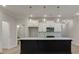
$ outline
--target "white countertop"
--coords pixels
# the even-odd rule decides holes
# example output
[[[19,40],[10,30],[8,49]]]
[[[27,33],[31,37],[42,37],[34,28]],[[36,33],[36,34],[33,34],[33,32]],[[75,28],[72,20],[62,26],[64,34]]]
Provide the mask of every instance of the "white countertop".
[[[68,38],[62,37],[58,37],[56,38],[21,38],[18,40],[72,40],[72,38]]]

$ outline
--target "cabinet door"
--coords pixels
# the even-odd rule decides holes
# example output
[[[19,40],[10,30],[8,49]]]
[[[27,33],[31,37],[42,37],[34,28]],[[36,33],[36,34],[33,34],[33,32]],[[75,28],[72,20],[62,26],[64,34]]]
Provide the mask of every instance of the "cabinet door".
[[[43,32],[46,32],[46,25],[47,27],[46,23],[43,23],[42,28],[43,26]]]
[[[35,54],[33,53],[39,53],[38,43],[37,40],[21,40],[21,53],[24,54],[33,54],[31,53]]]
[[[43,31],[43,27],[42,24],[44,23],[40,23],[39,26],[39,27],[38,31],[41,32]]]
[[[46,23],[40,23],[39,26],[39,32],[46,32]]]
[[[54,26],[55,29],[54,32],[61,32],[61,24],[60,23],[56,23]]]
[[[43,38],[47,37],[46,36],[46,33],[44,32],[39,32],[38,35],[38,37]]]

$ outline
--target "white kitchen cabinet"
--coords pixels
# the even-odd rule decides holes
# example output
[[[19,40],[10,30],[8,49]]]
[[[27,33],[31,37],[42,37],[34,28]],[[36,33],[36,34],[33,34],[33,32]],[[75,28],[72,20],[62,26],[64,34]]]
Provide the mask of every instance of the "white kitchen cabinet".
[[[54,32],[61,32],[61,24],[59,23],[55,23],[54,28]]]
[[[47,23],[47,27],[54,27],[54,21],[47,21],[46,25]]]
[[[42,38],[46,38],[46,32],[39,32],[38,35],[38,37]]]
[[[61,23],[56,23],[53,21],[41,22],[39,23],[38,21],[34,20],[30,21],[32,22],[28,22],[28,27],[39,27],[38,32],[46,32],[46,28],[49,27],[54,27],[54,32],[61,32]]]
[[[46,25],[47,27],[46,23],[43,23],[42,27],[43,25],[43,32],[46,32]]]
[[[43,23],[39,23],[39,27],[38,31],[41,32],[43,31]]]
[[[39,32],[46,32],[46,25],[47,27],[46,23],[43,23],[43,22],[39,24]]]
[[[36,20],[32,20],[27,22],[29,24],[26,26],[31,27],[38,27],[39,26],[39,22]]]

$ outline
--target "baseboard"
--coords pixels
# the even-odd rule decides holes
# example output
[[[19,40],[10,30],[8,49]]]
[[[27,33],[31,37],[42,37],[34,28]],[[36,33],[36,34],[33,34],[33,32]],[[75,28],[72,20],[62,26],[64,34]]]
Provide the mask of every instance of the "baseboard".
[[[17,48],[17,45],[16,47],[8,48],[3,48],[3,50],[7,50]]]

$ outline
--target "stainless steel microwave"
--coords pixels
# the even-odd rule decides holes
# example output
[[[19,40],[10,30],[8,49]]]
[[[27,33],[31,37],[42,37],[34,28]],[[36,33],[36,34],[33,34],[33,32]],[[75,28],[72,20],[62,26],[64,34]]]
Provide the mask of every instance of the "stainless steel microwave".
[[[47,27],[46,30],[46,32],[54,32],[54,27]]]

